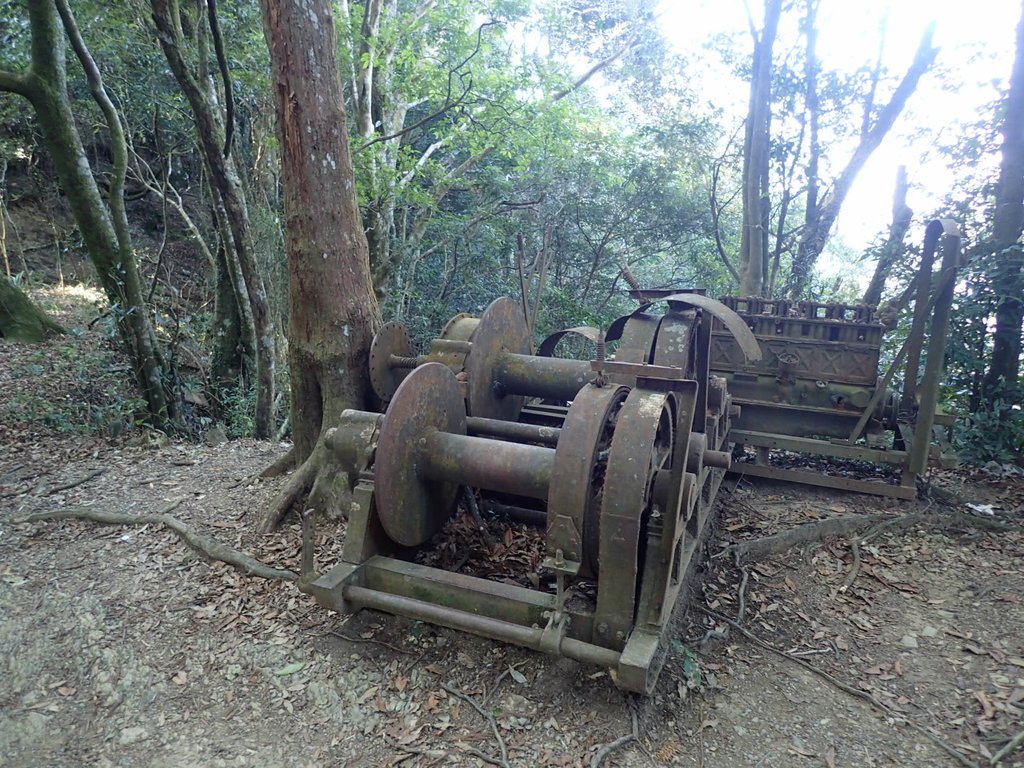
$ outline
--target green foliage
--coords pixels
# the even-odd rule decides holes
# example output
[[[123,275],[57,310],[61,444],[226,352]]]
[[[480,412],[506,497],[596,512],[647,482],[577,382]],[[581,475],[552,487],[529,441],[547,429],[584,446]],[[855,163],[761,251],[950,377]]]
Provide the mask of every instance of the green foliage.
[[[252,436],[255,428],[254,414],[256,393],[254,387],[231,387],[222,389],[218,392],[221,408],[221,413],[226,435],[232,439]]]
[[[2,415],[5,420],[38,424],[62,434],[94,434],[111,437],[119,435],[139,425],[146,412],[146,401],[130,391],[124,370],[114,364],[113,355],[106,349],[94,350],[77,343],[73,339],[35,352],[28,363],[23,364],[17,374],[32,379],[47,378],[48,386],[42,390],[23,390],[10,399],[9,412]]]
[[[991,403],[984,403],[955,433],[957,449],[961,457],[972,462],[982,464],[994,461],[998,463],[1014,463],[1024,467],[1024,411],[1021,406],[1024,401],[1024,384],[1005,387]]]

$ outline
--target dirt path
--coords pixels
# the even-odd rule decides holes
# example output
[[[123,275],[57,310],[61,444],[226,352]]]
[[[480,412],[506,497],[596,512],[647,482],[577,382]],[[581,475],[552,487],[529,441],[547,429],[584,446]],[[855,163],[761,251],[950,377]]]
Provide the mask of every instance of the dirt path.
[[[341,618],[320,609],[291,585],[242,577],[221,564],[200,563],[171,533],[155,528],[105,528],[82,522],[14,524],[11,518],[53,507],[91,505],[138,514],[183,499],[174,513],[207,533],[279,566],[297,568],[299,534],[294,523],[269,538],[250,534],[251,522],[275,486],[245,479],[284,449],[275,445],[239,441],[215,447],[109,448],[61,465],[58,477],[31,480],[39,490],[0,501],[0,649],[5,665],[0,688],[0,752],[11,766],[52,765],[475,765],[474,749],[493,757],[499,749],[486,721],[443,686],[471,695],[494,714],[512,765],[588,765],[599,746],[630,731],[630,704],[602,671],[375,613]],[[878,698],[980,763],[1020,726],[1024,682],[1021,535],[920,531],[881,537],[864,551],[857,579],[848,592],[837,592],[851,568],[846,544],[831,542],[752,567],[745,595],[747,628],[782,650],[789,650]],[[641,741],[620,751],[606,764],[709,766],[930,766],[957,763],[927,739],[801,668],[735,635],[692,654],[677,644],[656,695],[639,707]],[[724,503],[723,536],[761,535],[818,517],[908,504],[743,483]],[[704,602],[734,617],[740,574],[728,558],[717,558],[706,576]],[[1,489],[19,481],[18,457],[0,466]],[[335,556],[342,533],[321,533],[323,560]],[[68,490],[42,496],[46,489],[100,470],[104,473]],[[685,633],[703,634],[703,617],[695,612]]]

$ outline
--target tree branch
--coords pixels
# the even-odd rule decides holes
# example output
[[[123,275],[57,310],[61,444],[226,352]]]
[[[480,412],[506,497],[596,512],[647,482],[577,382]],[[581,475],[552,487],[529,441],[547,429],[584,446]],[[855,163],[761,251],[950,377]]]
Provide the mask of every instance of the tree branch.
[[[208,19],[219,69],[223,81],[225,97],[225,136],[223,153],[226,159],[230,154],[234,131],[234,101],[230,70],[224,47],[223,38],[219,27],[216,0],[207,0]]]
[[[763,649],[795,663],[846,693],[864,701],[887,715],[897,722],[906,726],[926,737],[936,746],[968,768],[978,768],[972,762],[925,728],[908,719],[905,715],[892,709],[871,693],[856,688],[838,679],[824,670],[792,654],[782,650],[768,643],[744,628],[737,622],[723,615],[697,604],[697,609],[717,621],[727,624],[757,646]]]
[[[5,70],[0,70],[0,91],[15,93],[30,99],[31,91],[28,78],[23,73],[17,73]]]
[[[550,99],[552,103],[556,102],[564,98],[580,88],[595,75],[609,66],[619,59],[639,46],[639,43],[634,36],[619,50],[608,57],[596,63],[568,87],[557,93]]]
[[[92,96],[102,111],[110,133],[113,170],[108,199],[112,217],[123,259],[132,257],[130,253],[130,237],[124,201],[124,189],[128,160],[127,144],[123,127],[118,113],[103,85],[101,74],[82,37],[66,0],[55,0],[56,7],[69,40],[84,70]]]

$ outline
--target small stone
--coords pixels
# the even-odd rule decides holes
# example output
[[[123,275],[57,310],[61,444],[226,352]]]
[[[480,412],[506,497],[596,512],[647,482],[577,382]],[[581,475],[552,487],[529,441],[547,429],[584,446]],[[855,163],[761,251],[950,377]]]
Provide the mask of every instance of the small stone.
[[[216,426],[206,431],[203,435],[203,440],[207,445],[214,446],[227,442],[228,439],[224,429],[219,426]]]
[[[938,636],[938,631],[935,627],[929,626],[925,626],[921,632],[921,636],[930,638]]]
[[[146,738],[147,734],[146,729],[140,726],[135,726],[122,729],[119,739],[119,743],[123,745],[128,745],[133,744]]]
[[[918,642],[916,638],[912,635],[904,635],[900,641],[901,645],[907,648],[918,648]]]

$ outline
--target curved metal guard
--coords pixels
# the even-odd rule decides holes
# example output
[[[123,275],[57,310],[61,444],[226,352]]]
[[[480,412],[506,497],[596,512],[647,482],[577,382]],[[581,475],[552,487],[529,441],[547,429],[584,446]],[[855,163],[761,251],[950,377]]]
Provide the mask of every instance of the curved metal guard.
[[[703,295],[688,293],[672,294],[661,299],[671,304],[681,304],[701,308],[722,322],[735,338],[747,361],[758,361],[762,359],[762,353],[756,338],[744,321],[737,313],[720,302]],[[650,302],[640,307],[636,312],[642,312],[654,302]]]
[[[601,333],[600,329],[589,326],[579,326],[571,328],[563,329],[550,335],[542,342],[537,351],[537,356],[549,357],[553,356],[554,350],[561,339],[568,335],[578,335],[592,342],[596,343],[600,340]]]

